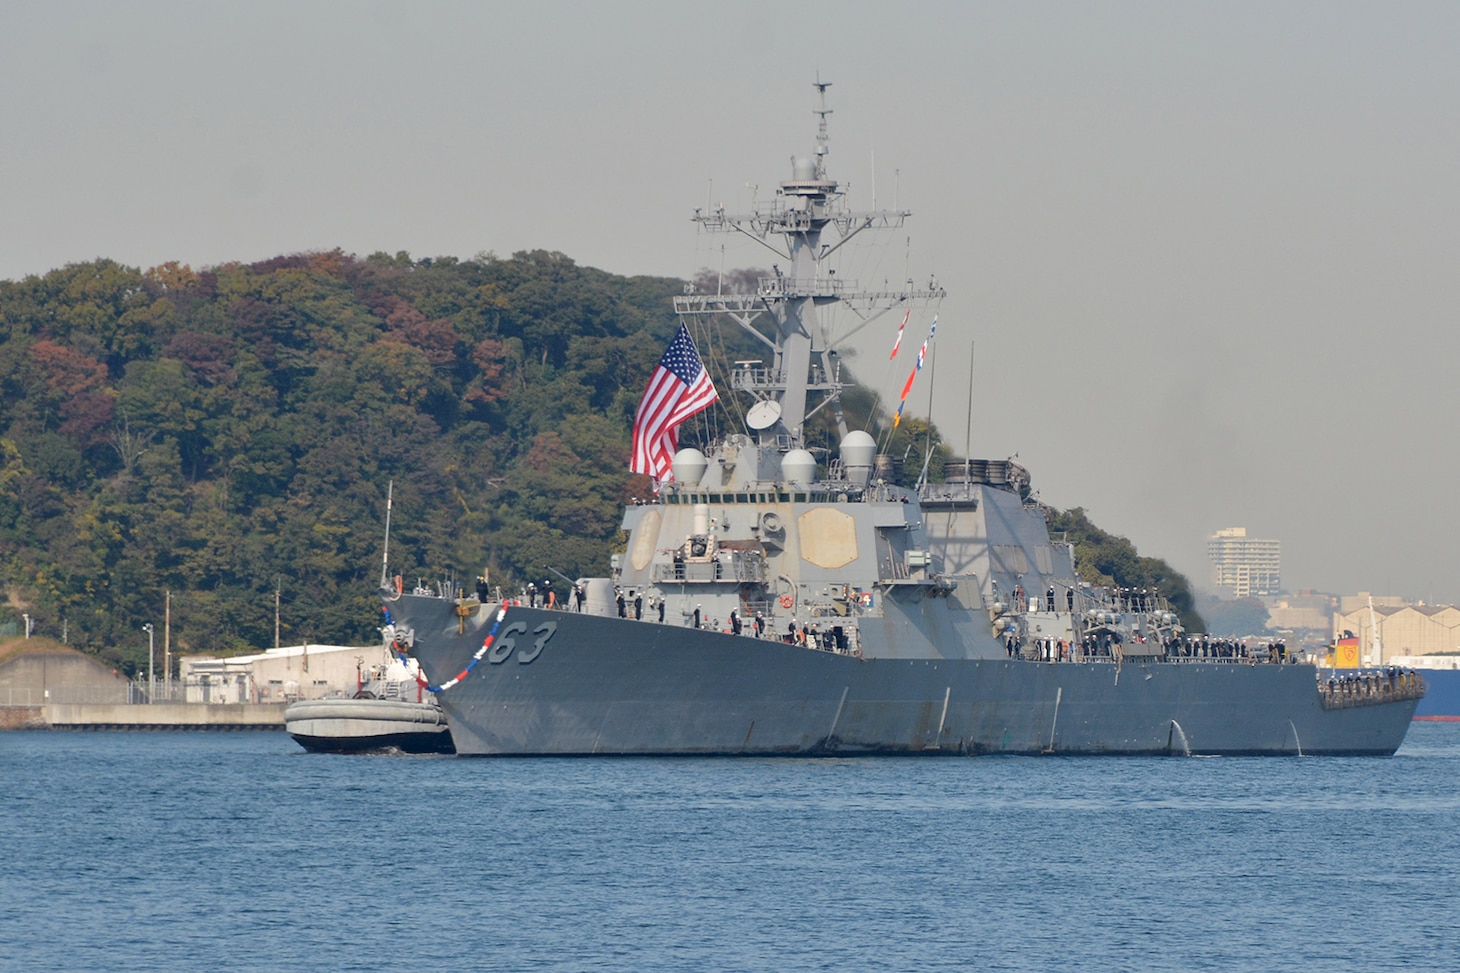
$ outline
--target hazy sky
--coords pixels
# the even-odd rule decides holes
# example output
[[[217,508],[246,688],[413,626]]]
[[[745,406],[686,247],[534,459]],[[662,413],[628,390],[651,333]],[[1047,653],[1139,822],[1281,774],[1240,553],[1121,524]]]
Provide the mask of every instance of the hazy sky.
[[[0,278],[17,278],[104,255],[141,268],[174,259],[198,266],[313,249],[468,256],[544,248],[616,273],[691,276],[700,266],[766,266],[762,251],[697,234],[689,214],[710,201],[740,213],[790,175],[788,158],[814,146],[814,78],[831,81],[831,169],[859,208],[897,204],[916,214],[880,264],[859,249],[841,272],[866,284],[935,274],[950,292],[940,309],[936,420],[961,453],[967,423],[969,342],[975,342],[973,453],[993,458],[1018,453],[1048,503],[1086,508],[1095,521],[1206,583],[1205,535],[1226,525],[1282,540],[1285,585],[1460,601],[1457,421],[1460,284],[1460,5],[1452,3],[530,3],[8,3],[0,5]],[[894,395],[906,370],[883,368],[891,325],[862,337],[864,377]],[[925,383],[911,403],[927,411]]]

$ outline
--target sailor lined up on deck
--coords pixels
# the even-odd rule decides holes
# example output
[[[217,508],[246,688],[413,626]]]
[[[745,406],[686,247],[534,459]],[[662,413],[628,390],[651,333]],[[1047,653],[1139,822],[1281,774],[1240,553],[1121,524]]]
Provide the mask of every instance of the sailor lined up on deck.
[[[1397,696],[1409,699],[1420,690],[1420,684],[1413,670],[1390,666],[1381,672],[1364,672],[1330,676],[1326,683],[1319,682],[1319,691],[1327,696],[1330,704],[1337,701],[1361,701],[1376,702]]]
[[[1117,602],[1124,611],[1145,611],[1152,610],[1156,607],[1158,596],[1158,590],[1153,588],[1149,592],[1145,589],[1123,587],[1118,589],[1116,593]]]
[[[720,630],[727,634],[746,635],[747,620],[742,618],[738,609],[732,609],[722,631],[719,618],[709,618],[704,613],[702,604],[697,604],[690,615],[688,623],[692,628],[701,629]],[[618,617],[627,619],[644,620],[645,594],[634,590],[624,591],[619,588],[616,592],[615,603]],[[651,612],[657,612],[657,621],[663,624],[666,616],[667,598],[648,594],[648,606]],[[767,625],[763,612],[757,611],[754,619],[748,623],[755,638],[763,638]],[[806,644],[808,635],[804,629],[798,631],[796,623],[792,621],[788,630],[787,642]],[[581,612],[584,596],[581,586],[574,585],[574,598],[577,611]],[[811,629],[811,639],[817,638],[814,624]]]
[[[1012,595],[1013,611],[1021,613],[1031,610],[1031,604],[1022,585],[1022,575],[1021,580],[1015,584]],[[1057,587],[1051,583],[1047,588],[1043,603],[1043,610],[1053,613],[1057,610]],[[1075,608],[1075,590],[1073,585],[1065,585],[1065,599],[1067,611],[1073,612]],[[1032,610],[1039,611],[1041,606],[1037,594],[1032,601]],[[998,597],[997,584],[994,588],[995,601]]]

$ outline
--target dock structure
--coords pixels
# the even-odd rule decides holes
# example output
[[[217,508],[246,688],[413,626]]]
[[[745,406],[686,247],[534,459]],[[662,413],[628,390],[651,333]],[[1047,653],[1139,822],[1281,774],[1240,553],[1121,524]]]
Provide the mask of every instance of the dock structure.
[[[146,685],[132,682],[101,660],[49,639],[33,638],[0,643],[0,730],[62,729],[67,730],[284,730],[285,698],[260,702],[149,700]],[[345,689],[353,689],[355,681],[352,668]]]
[[[281,702],[252,704],[168,703],[144,704],[54,704],[39,707],[45,728],[60,730],[181,730],[204,731],[283,730],[285,726],[283,714],[287,704]]]
[[[185,730],[200,731],[283,730],[285,726],[283,713],[288,704],[282,702],[258,704],[136,703],[55,703],[36,705],[0,705],[0,730]]]

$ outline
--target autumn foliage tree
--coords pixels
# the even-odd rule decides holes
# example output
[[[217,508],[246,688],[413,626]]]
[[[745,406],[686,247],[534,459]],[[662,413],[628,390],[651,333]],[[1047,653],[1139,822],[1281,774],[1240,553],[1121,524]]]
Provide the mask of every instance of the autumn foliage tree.
[[[0,623],[24,610],[49,634],[65,627],[72,644],[131,668],[146,656],[140,625],[159,620],[165,591],[173,593],[175,642],[182,651],[250,649],[272,643],[274,585],[283,590],[283,625],[287,639],[350,642],[375,638],[371,590],[379,570],[386,487],[396,484],[392,570],[416,578],[490,568],[494,581],[511,584],[558,570],[570,575],[605,573],[629,481],[623,402],[636,398],[672,331],[672,279],[615,277],[550,253],[417,260],[404,254],[357,257],[334,250],[196,270],[174,262],[140,272],[103,259],[0,285],[0,564],[9,598]]]

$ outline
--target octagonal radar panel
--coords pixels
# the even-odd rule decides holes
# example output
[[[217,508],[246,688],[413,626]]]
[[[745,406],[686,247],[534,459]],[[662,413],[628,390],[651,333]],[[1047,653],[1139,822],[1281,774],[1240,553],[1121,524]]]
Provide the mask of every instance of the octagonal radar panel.
[[[753,430],[760,431],[771,427],[779,420],[782,412],[780,403],[770,400],[764,400],[757,403],[750,408],[746,415],[746,424]]]

